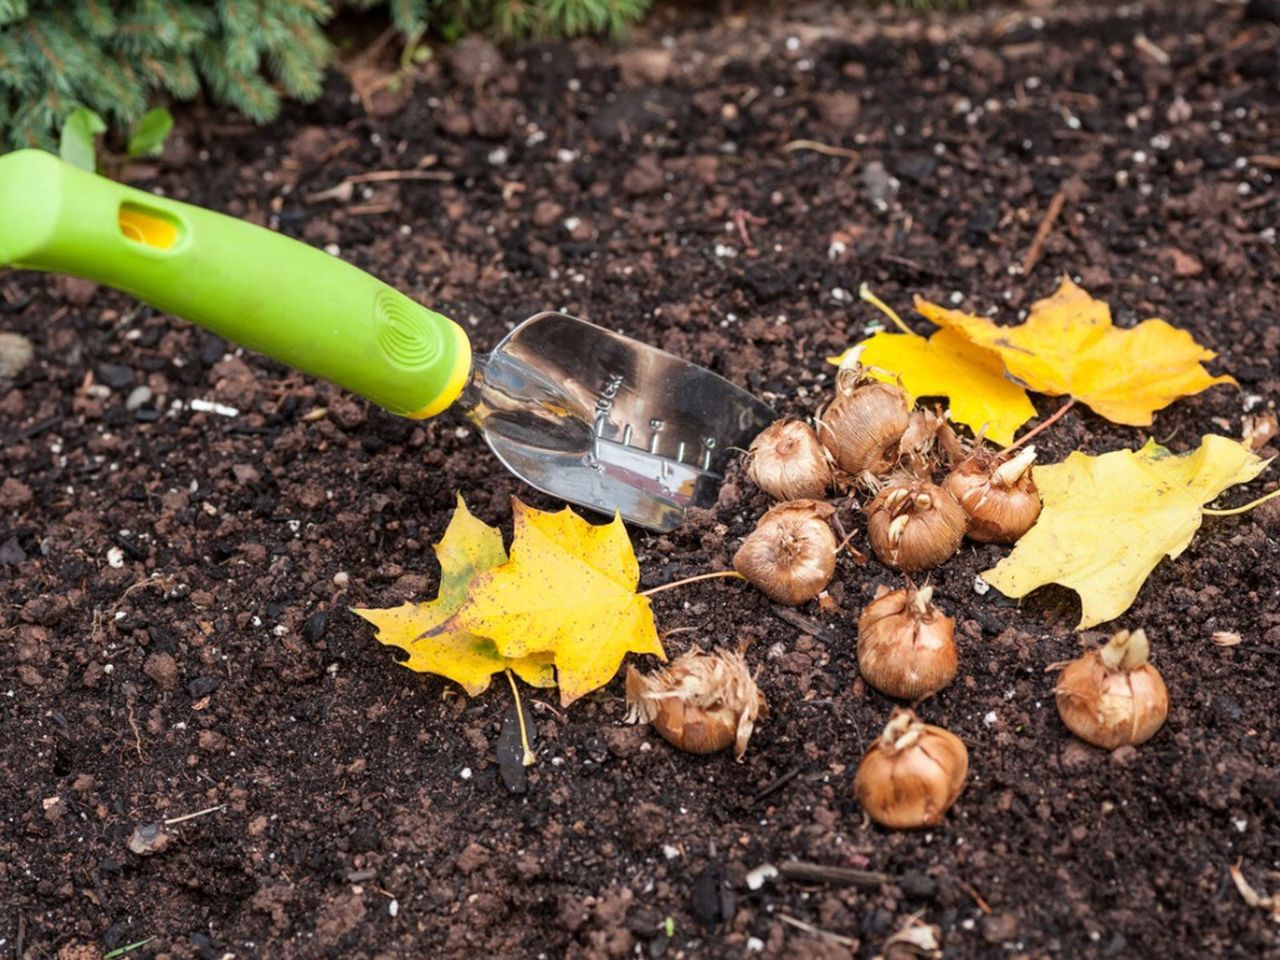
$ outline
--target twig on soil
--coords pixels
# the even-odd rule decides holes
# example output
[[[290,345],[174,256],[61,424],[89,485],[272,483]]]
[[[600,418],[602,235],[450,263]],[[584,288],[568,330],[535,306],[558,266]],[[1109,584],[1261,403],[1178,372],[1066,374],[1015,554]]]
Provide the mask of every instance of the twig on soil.
[[[15,958],[21,960],[24,956],[26,920],[24,914],[18,913],[18,919],[15,949]]]
[[[739,207],[734,211],[733,222],[743,242],[746,255],[750,257],[758,257],[759,251],[752,241],[748,229],[748,223],[758,226],[766,225],[767,220],[753,215],[744,208]]]
[[[798,139],[790,141],[782,146],[781,152],[788,153],[804,150],[815,152],[825,155],[853,160],[860,159],[860,154],[856,150],[826,144],[816,141],[805,139]]]
[[[1048,208],[1037,229],[1032,242],[1024,258],[1022,265],[1022,273],[1024,277],[1029,275],[1041,256],[1044,245],[1065,203],[1066,193],[1064,189],[1059,189],[1050,201]]]
[[[785,878],[802,882],[823,883],[838,885],[856,886],[865,889],[876,889],[894,879],[889,875],[882,872],[832,866],[799,861],[790,861],[778,865],[778,872]]]
[[[1272,895],[1260,895],[1248,882],[1243,875],[1241,868],[1242,859],[1238,859],[1236,863],[1228,867],[1228,871],[1235,886],[1242,898],[1248,906],[1263,909],[1269,911],[1276,922],[1280,924],[1280,896]]]
[[[169,826],[187,821],[227,809],[225,803],[197,811],[189,814],[164,820],[163,825]]]
[[[1076,402],[1075,398],[1069,398],[1056,412],[1018,439],[1003,449],[1003,454],[1015,449],[1045,430],[1056,422],[1070,410]]]
[[[992,913],[992,909],[982,897],[974,886],[962,880],[958,884],[967,891],[984,914],[989,915]]]
[[[769,783],[752,797],[751,805],[755,805],[782,789],[798,776],[802,771],[803,767],[797,766]]]
[[[135,748],[140,762],[145,764],[149,762],[144,753],[141,742],[140,732],[134,717],[133,708],[131,702],[127,707],[127,719],[134,736],[135,742]]]
[[[806,617],[789,608],[778,605],[774,605],[772,609],[775,614],[785,621],[809,635],[827,642],[832,642],[837,639],[833,632],[817,621]]]
[[[1280,170],[1280,155],[1252,155],[1247,158],[1249,163],[1266,169]]]
[[[792,916],[779,913],[778,918],[783,922],[812,935],[838,943],[852,949],[858,947],[858,941],[833,932],[824,930]]]

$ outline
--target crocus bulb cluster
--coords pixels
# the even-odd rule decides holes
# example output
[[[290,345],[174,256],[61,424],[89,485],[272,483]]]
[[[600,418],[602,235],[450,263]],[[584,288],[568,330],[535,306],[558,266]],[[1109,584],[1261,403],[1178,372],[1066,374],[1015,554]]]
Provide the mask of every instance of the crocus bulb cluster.
[[[789,605],[798,605],[814,598],[826,588],[835,571],[837,543],[829,522],[836,510],[830,503],[814,500],[797,500],[777,504],[762,516],[753,532],[746,537],[733,558],[734,569],[775,601]]]
[[[1055,692],[1058,711],[1066,726],[1077,736],[1094,745],[1108,749],[1143,743],[1155,734],[1167,718],[1169,707],[1168,691],[1158,671],[1148,662],[1149,643],[1144,630],[1118,631],[1104,647],[1091,650],[1065,667],[1059,677]]]
[[[962,792],[968,770],[968,752],[962,741],[945,729],[924,723],[910,709],[896,709],[879,737],[874,741],[861,762],[855,775],[854,792],[860,804],[872,819],[884,826],[896,829],[910,829],[937,824]]]
[[[649,722],[661,736],[678,749],[697,754],[715,753],[733,744],[736,758],[742,760],[757,721],[769,715],[766,702],[740,653],[727,651],[711,653],[692,651],[682,655],[664,669],[649,675],[642,674],[633,666],[629,666],[626,680],[627,722]]]
[[[954,620],[932,603],[933,588],[928,586],[918,589],[913,586],[896,590],[880,586],[873,601],[865,607],[859,619],[857,653],[860,672],[870,685],[888,696],[915,701],[936,693],[952,681],[957,671],[957,650],[954,635]]]

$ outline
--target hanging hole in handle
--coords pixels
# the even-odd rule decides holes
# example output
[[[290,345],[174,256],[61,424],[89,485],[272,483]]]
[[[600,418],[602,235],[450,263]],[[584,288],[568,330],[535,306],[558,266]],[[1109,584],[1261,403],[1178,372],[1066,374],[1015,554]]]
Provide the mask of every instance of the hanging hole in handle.
[[[171,249],[178,244],[182,231],[180,221],[164,212],[132,202],[121,203],[118,213],[118,225],[120,231],[128,240],[161,250]]]

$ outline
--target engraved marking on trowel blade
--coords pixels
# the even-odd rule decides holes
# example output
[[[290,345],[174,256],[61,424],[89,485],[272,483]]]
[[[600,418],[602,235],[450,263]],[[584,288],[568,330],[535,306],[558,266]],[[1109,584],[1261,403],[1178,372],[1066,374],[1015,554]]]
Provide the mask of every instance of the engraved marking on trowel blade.
[[[621,442],[623,446],[630,446],[633,430],[632,425],[628,424],[624,426]]]
[[[684,463],[685,452],[686,448],[686,442],[682,440],[679,442],[675,459],[677,462]]]
[[[657,454],[659,442],[659,435],[665,426],[664,421],[659,418],[651,418],[649,421],[649,426],[652,432],[649,445],[649,453]]]
[[[709,471],[711,468],[711,463],[713,452],[716,448],[718,444],[717,438],[713,436],[708,436],[703,438],[702,444],[704,449],[702,460],[702,469]]]

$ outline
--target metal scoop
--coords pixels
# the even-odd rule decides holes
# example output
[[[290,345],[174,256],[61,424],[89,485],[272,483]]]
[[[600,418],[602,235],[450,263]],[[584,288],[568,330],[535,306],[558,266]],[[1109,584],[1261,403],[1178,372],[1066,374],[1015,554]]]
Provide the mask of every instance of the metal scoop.
[[[138,191],[71,166],[46,153],[26,149],[0,157],[0,264],[80,276],[115,288],[269,356],[357,392],[396,414],[425,419],[456,405],[476,423],[502,464],[529,484],[556,497],[657,530],[678,527],[687,508],[714,504],[730,448],[745,446],[774,416],[764,403],[710,371],[629,338],[559,313],[540,313],[515,328],[490,355],[474,357],[462,328],[353,266],[299,241],[208,210]]]

